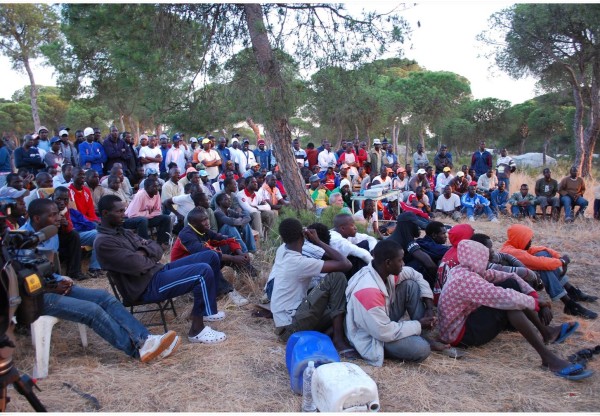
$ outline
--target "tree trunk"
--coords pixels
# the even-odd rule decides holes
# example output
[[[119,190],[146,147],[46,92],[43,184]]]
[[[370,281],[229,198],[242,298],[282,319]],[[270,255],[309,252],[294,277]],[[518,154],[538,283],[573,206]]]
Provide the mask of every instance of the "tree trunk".
[[[546,166],[546,159],[548,148],[550,141],[550,137],[546,137],[545,141],[544,139],[543,150],[543,158],[542,163],[543,161],[543,166]]]
[[[260,133],[260,131],[257,125],[256,125],[251,117],[247,117],[246,120],[247,123],[253,131],[256,137],[257,141],[261,139],[262,137]]]
[[[410,129],[407,129],[406,135],[405,148],[405,164],[408,164],[409,162],[409,149],[408,151],[410,144]]]
[[[35,129],[36,133],[41,125],[39,115],[39,111],[37,101],[37,87],[35,83],[34,76],[29,63],[29,59],[23,59],[23,63],[29,78],[30,82],[30,97],[32,117]]]
[[[355,128],[355,140],[358,139],[359,139],[359,129],[357,124],[356,123],[354,124]]]
[[[291,132],[288,125],[288,116],[285,109],[285,87],[278,62],[274,57],[265,26],[262,8],[261,4],[243,4],[245,17],[252,44],[253,53],[256,59],[259,72],[264,78],[264,87],[263,91],[269,118],[266,123],[273,138],[273,144],[277,155],[277,159],[286,189],[290,198],[290,205],[296,209],[313,208],[313,204],[307,193],[304,181],[297,166],[292,150],[291,141]]]

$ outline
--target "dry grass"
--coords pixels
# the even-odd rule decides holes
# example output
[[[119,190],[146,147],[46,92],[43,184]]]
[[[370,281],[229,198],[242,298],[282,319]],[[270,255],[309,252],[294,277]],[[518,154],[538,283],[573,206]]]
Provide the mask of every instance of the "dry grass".
[[[191,345],[185,339],[176,353],[166,360],[143,364],[114,349],[92,332],[88,331],[90,345],[86,350],[80,346],[76,324],[60,321],[53,332],[49,377],[38,382],[42,392],[37,396],[53,412],[94,411],[91,403],[63,385],[68,383],[98,399],[102,412],[196,412],[205,411],[266,412],[294,412],[300,410],[301,398],[291,392],[285,364],[285,345],[278,343],[272,331],[272,320],[252,317],[252,306],[240,308],[221,300],[219,306],[228,313],[227,319],[213,326],[227,333],[229,340],[218,346]],[[504,333],[485,347],[469,349],[466,359],[458,361],[435,354],[419,365],[399,363],[387,360],[382,368],[371,367],[360,361],[356,362],[377,382],[383,411],[404,412],[591,412],[598,411],[600,356],[587,365],[598,373],[593,378],[580,382],[569,382],[541,369],[539,357],[518,333]],[[591,293],[600,294],[600,278],[598,270],[600,247],[600,223],[589,220],[568,225],[543,223],[531,224],[535,231],[535,243],[553,247],[572,257],[569,275],[574,284]],[[267,251],[254,259],[262,277],[256,281],[244,276],[236,278],[230,270],[225,275],[234,281],[239,290],[255,301],[259,298],[274,255],[274,248],[263,244]],[[549,347],[565,357],[582,348],[600,344],[600,320],[590,321],[579,320],[582,328],[562,345]],[[16,362],[19,370],[32,374],[33,352],[29,336],[19,336]],[[184,295],[175,302],[180,317],[170,318],[169,327],[184,336],[189,326],[186,317],[191,309],[191,299]],[[481,221],[475,223],[476,230],[491,235],[498,249],[512,220],[504,219],[498,224]],[[29,404],[11,388],[9,411],[30,411]],[[572,318],[563,314],[559,302],[554,302],[555,322],[564,322]],[[109,288],[105,280],[83,281],[83,286]],[[591,304],[592,309],[600,311],[598,304]],[[516,175],[511,182],[519,183]]]

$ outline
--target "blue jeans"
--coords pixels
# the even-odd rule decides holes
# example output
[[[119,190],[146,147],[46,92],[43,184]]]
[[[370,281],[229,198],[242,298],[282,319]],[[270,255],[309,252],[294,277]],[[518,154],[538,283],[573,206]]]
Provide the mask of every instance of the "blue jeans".
[[[218,313],[216,298],[217,294],[217,284],[213,270],[207,260],[214,264],[215,262],[220,264],[219,255],[211,250],[190,255],[166,265],[154,275],[141,298],[145,302],[156,302],[183,295],[193,291],[194,302],[192,312],[192,316],[206,316]]]
[[[65,296],[53,293],[45,293],[43,297],[44,303],[43,314],[52,316],[62,319],[84,324],[90,327],[101,337],[114,347],[124,352],[131,357],[139,357],[139,350],[150,333],[138,320],[131,315],[115,297],[103,290],[73,286],[70,293]]]
[[[252,230],[249,224],[244,225],[242,230],[243,238],[239,231],[237,227],[225,224],[220,228],[219,233],[226,235],[230,237],[235,238],[242,247],[242,252],[245,253],[249,251],[256,252],[256,245],[253,234],[252,235]]]
[[[565,212],[565,218],[573,219],[572,206],[579,206],[578,216],[583,214],[588,205],[588,201],[582,197],[578,197],[574,202],[570,196],[566,195],[565,196],[561,196],[560,201],[561,199],[561,204],[564,208]]]
[[[535,206],[531,204],[523,207],[515,205],[511,206],[511,212],[514,217],[516,217],[520,215],[524,216],[535,217]]]
[[[475,207],[464,206],[463,211],[466,212],[467,218],[481,215],[485,213],[490,220],[495,217],[494,213],[493,212],[489,206],[479,205]]]
[[[79,232],[81,245],[84,246],[93,246],[93,244],[97,234],[97,230],[92,230],[88,231]],[[96,255],[96,251],[93,249],[91,252],[91,257],[89,267],[90,270],[100,270],[101,268]]]
[[[567,294],[566,289],[565,291],[564,286],[568,281],[568,276],[566,275],[561,278],[560,273],[560,268],[553,270],[549,271],[545,271],[537,270],[540,274],[540,276],[544,284],[546,290],[548,294],[553,301],[561,298]],[[536,257],[553,257],[546,251],[541,251],[535,254]]]
[[[126,218],[124,222],[124,228],[136,230],[136,233],[141,237],[145,239],[150,239],[149,231],[149,227],[157,227],[157,242],[160,244],[168,244],[169,240],[167,233],[171,233],[172,227],[170,216],[162,214],[150,219],[143,217]]]

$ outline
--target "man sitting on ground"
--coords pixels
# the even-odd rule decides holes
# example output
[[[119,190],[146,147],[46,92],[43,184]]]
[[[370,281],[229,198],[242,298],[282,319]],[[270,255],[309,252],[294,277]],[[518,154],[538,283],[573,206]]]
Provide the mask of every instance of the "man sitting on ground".
[[[324,332],[332,328],[332,341],[339,354],[346,358],[356,358],[356,353],[348,344],[344,335],[344,316],[346,309],[345,293],[347,281],[343,273],[351,268],[351,262],[337,251],[320,240],[315,230],[305,230],[297,219],[287,218],[279,224],[279,234],[283,242],[277,251],[271,275],[275,277],[271,301],[271,305],[275,326],[275,332],[281,342],[286,342],[292,334],[299,331],[314,330]],[[306,257],[301,254],[305,238],[324,250],[330,260],[320,260]],[[321,273],[328,273],[321,282],[308,293],[307,291],[312,278]]]
[[[578,301],[593,302],[597,300],[596,296],[587,295],[579,289],[568,282],[567,267],[571,260],[567,255],[562,256],[556,251],[544,246],[532,246],[533,230],[527,226],[516,224],[508,228],[507,233],[508,239],[501,248],[501,252],[511,254],[523,263],[526,267],[539,273],[548,294],[553,301],[560,299],[564,304],[564,313],[575,316],[579,316],[589,319],[595,319],[599,314],[587,309],[578,303]]]
[[[125,203],[113,194],[101,198],[99,205],[102,220],[94,246],[98,254],[98,259],[103,269],[112,273],[115,279],[119,280],[124,291],[124,296],[133,301],[141,301],[145,303],[159,302],[188,293],[193,292],[194,302],[191,315],[192,323],[188,333],[188,340],[192,343],[201,343],[214,344],[226,340],[225,334],[204,325],[204,320],[211,322],[223,320],[226,313],[217,310],[215,277],[209,264],[218,262],[218,254],[213,252],[194,254],[166,265],[159,262],[163,255],[163,251],[157,243],[151,240],[144,239],[130,231],[122,228],[125,212]]]
[[[357,236],[357,229],[352,215],[348,214],[339,214],[334,217],[333,225],[335,227],[330,231],[331,237],[331,247],[339,252],[344,256],[349,258],[352,263],[352,268],[345,273],[348,279],[354,275],[359,270],[371,262],[372,258],[370,251],[369,241],[366,239],[356,244],[352,243],[349,239]]]
[[[252,252],[256,251],[256,243],[250,225],[251,218],[248,214],[242,211],[241,213],[231,208],[232,200],[229,194],[225,193],[220,193],[216,195],[216,203],[217,207],[214,213],[217,222],[217,226],[220,233],[237,239],[242,247],[242,252]]]
[[[443,223],[436,221],[431,221],[425,229],[426,235],[422,238],[417,238],[416,241],[421,249],[427,254],[428,254],[432,261],[438,266],[446,252],[450,249],[450,246],[446,245],[447,239],[447,228]]]
[[[509,197],[509,193],[505,190],[506,182],[503,181],[498,183],[498,188],[491,193],[490,198],[490,202],[491,208],[497,215],[501,214],[508,215],[507,205]]]
[[[550,306],[550,302],[538,302],[537,292],[516,275],[493,270],[486,270],[489,256],[489,250],[478,242],[467,240],[458,243],[458,258],[460,265],[452,269],[450,276],[441,294],[438,306],[440,325],[440,333],[442,340],[453,345],[478,346],[484,345],[493,339],[502,331],[511,326],[521,334],[537,352],[542,360],[542,366],[546,367],[560,377],[571,379],[580,379],[590,377],[594,372],[584,369],[583,365],[573,365],[557,356],[543,344],[548,343],[560,343],[575,332],[578,326],[576,322],[551,327],[543,324],[539,318]]]
[[[410,268],[403,268],[403,260],[404,254],[402,248],[396,241],[384,240],[377,243],[373,251],[373,261],[367,266],[363,268],[351,278],[346,289],[347,311],[345,323],[348,339],[367,363],[376,366],[383,366],[384,355],[394,359],[412,362],[422,362],[430,355],[431,349],[428,341],[421,337],[422,328],[431,328],[435,323],[432,299],[433,295],[428,284],[419,273]],[[405,321],[400,320],[407,311],[411,320]]]
[[[511,204],[511,211],[513,218],[517,218],[530,217],[535,220],[536,217],[535,212],[535,206],[536,200],[535,196],[529,193],[529,189],[527,184],[522,184],[519,192],[515,192],[508,201],[509,204]]]
[[[271,206],[263,199],[261,195],[256,192],[258,189],[258,183],[256,177],[250,177],[245,179],[245,188],[237,193],[237,198],[239,203],[243,210],[249,213],[252,219],[251,225],[254,230],[258,232],[261,237],[266,239],[275,219],[275,213],[271,210]]]
[[[468,192],[461,197],[461,203],[463,211],[465,212],[469,221],[475,221],[475,217],[485,213],[488,218],[491,222],[498,222],[498,220],[490,207],[490,201],[480,195],[476,194],[475,185],[469,185]]]
[[[83,169],[79,167],[73,167],[73,182],[68,187],[70,194],[71,201],[75,203],[77,210],[82,213],[87,220],[98,223],[99,219],[96,214],[92,193],[88,187],[84,185],[85,179],[85,173]]]
[[[454,221],[459,222],[462,217],[461,210],[461,205],[459,196],[452,192],[452,188],[450,185],[446,185],[443,189],[443,193],[439,196],[436,202],[436,216],[440,214],[445,217],[451,217]]]

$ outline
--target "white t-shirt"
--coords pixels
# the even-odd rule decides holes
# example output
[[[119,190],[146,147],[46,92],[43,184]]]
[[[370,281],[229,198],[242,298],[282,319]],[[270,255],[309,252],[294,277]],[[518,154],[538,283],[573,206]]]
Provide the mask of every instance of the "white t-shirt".
[[[315,276],[320,274],[325,261],[306,257],[300,253],[286,248],[284,243],[277,250],[273,267],[271,271],[269,279],[274,278],[273,290],[271,300],[271,309],[276,327],[286,326],[292,323],[292,318],[295,314],[298,307],[306,295],[311,279]]]
[[[178,212],[185,217],[186,217],[191,210],[195,208],[195,205],[192,199],[190,194],[182,194],[184,195],[179,195],[172,198],[172,200],[175,205]]]
[[[198,154],[198,161],[201,162],[206,161],[210,162],[218,160],[222,160],[219,155],[218,152],[211,148],[210,151],[201,150]],[[216,178],[219,174],[219,166],[214,166],[210,167],[205,167],[208,174],[209,179],[212,180]]]
[[[149,146],[144,146],[140,148],[139,153],[140,158],[145,157],[149,157],[154,158],[163,155],[159,147],[150,148]],[[146,173],[148,169],[154,168],[158,173],[159,169],[160,162],[151,162],[149,163],[143,164],[144,169],[144,173]]]
[[[448,200],[442,193],[438,198],[436,202],[436,210],[440,210],[446,212],[454,211],[456,207],[460,207],[461,205],[460,198],[455,194],[453,192]]]
[[[354,214],[353,217],[355,221],[367,225],[367,232],[374,232],[374,226],[377,226],[378,222],[377,213],[373,213],[369,219],[370,220],[366,220],[364,217],[363,210],[361,209]]]

